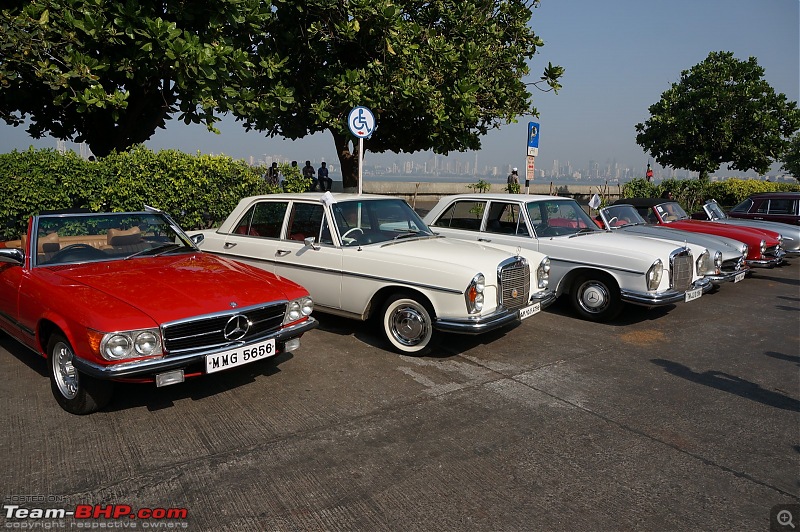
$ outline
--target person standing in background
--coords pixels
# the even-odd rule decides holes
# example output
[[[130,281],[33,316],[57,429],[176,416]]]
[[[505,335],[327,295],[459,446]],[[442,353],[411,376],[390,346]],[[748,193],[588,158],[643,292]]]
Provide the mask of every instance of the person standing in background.
[[[332,179],[328,175],[329,173],[325,162],[321,162],[321,166],[318,170],[317,175],[320,188],[321,192],[330,191],[332,186]]]

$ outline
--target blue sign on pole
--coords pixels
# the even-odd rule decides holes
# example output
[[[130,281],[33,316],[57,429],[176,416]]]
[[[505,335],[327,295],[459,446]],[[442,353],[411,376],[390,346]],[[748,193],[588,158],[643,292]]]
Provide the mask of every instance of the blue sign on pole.
[[[539,143],[540,129],[539,123],[533,122],[529,122],[528,128],[527,156],[537,156]]]

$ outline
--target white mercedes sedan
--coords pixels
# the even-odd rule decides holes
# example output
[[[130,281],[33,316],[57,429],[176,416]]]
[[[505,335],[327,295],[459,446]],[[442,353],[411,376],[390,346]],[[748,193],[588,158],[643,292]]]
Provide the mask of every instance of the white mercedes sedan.
[[[551,285],[559,296],[569,297],[575,310],[581,317],[593,321],[609,321],[618,315],[624,302],[646,306],[659,306],[695,300],[713,288],[711,282],[697,273],[709,270],[712,259],[707,249],[692,244],[603,231],[575,200],[563,197],[519,194],[461,194],[444,197],[423,219],[435,232],[445,236],[482,242],[488,245],[505,245],[520,246],[547,254],[552,262]]]
[[[435,330],[469,334],[478,334],[516,323],[537,313],[555,300],[555,294],[549,287],[550,259],[542,253],[520,247],[491,246],[440,237],[434,234],[406,202],[395,197],[328,193],[276,194],[243,198],[219,228],[193,233],[201,249],[251,264],[299,283],[310,292],[316,310],[361,320],[375,317],[393,348],[402,353],[418,355],[429,351]]]

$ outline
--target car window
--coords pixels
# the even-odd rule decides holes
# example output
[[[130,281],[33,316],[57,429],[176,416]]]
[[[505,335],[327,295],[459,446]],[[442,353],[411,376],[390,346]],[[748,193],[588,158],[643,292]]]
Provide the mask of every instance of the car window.
[[[491,202],[486,224],[486,231],[494,233],[504,234],[521,235],[528,236],[529,234],[524,217],[521,213],[519,205],[515,203],[497,202]]]
[[[486,204],[484,201],[465,200],[463,201],[457,201],[450,205],[437,219],[431,226],[450,228],[471,230],[472,231],[479,231]]]
[[[259,202],[252,206],[240,220],[233,230],[234,234],[246,235],[267,238],[279,238],[281,229],[286,211],[288,206],[288,202]]]
[[[781,215],[792,214],[796,211],[795,202],[789,199],[773,199],[769,201],[769,206],[768,210],[769,214],[776,214]]]
[[[732,208],[730,212],[745,213],[749,212],[750,207],[753,205],[753,200],[748,198],[736,206]]]
[[[753,212],[761,214],[766,214],[768,210],[769,201],[767,200],[761,200],[760,202],[756,202],[756,208],[750,212]]]
[[[294,203],[291,212],[287,229],[287,238],[291,240],[302,241],[309,237],[314,237],[317,242],[321,242],[322,223],[324,219],[324,207],[320,204],[298,203]],[[326,239],[330,239],[329,230],[326,235]]]

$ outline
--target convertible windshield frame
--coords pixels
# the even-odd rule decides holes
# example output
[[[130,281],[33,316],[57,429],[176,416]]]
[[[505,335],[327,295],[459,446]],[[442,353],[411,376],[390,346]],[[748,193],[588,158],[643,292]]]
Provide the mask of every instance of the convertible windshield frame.
[[[45,267],[59,265],[114,261],[151,256],[150,249],[161,255],[166,243],[174,246],[168,253],[197,252],[198,248],[180,227],[165,212],[73,213],[44,214],[34,217],[31,232],[33,236],[30,249],[34,250],[31,259],[31,267]]]

